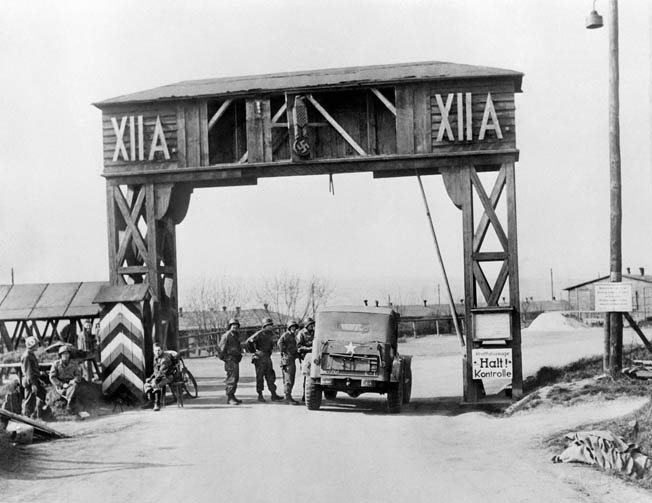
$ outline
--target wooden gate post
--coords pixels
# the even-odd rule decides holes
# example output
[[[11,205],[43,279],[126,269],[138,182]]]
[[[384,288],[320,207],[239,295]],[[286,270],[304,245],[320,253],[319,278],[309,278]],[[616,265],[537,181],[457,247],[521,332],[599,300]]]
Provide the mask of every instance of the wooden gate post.
[[[163,184],[121,185],[107,182],[107,203],[109,246],[109,271],[111,285],[124,285],[145,283],[149,285],[151,296],[150,302],[151,324],[144,327],[153,339],[169,349],[178,349],[178,299],[176,243],[176,225],[182,221],[187,211],[192,189],[184,184]]]
[[[463,364],[464,402],[478,403],[484,396],[482,380],[473,378],[473,350],[484,348],[503,348],[511,350],[512,364],[512,398],[519,398],[523,393],[520,317],[515,187],[514,162],[505,162],[500,166],[491,194],[486,192],[474,165],[468,164],[442,172],[446,189],[454,204],[462,210],[463,220],[465,335],[466,339],[466,354]],[[476,340],[473,314],[487,313],[493,313],[500,310],[509,317],[509,324],[501,341],[497,345],[495,336],[492,340]],[[503,262],[493,285],[489,283],[482,268],[483,262]],[[501,249],[486,251],[483,246],[487,232],[490,228],[494,231]],[[501,222],[495,210],[503,193],[505,193],[507,208],[507,222]],[[474,204],[480,203],[483,213],[477,225],[474,218]],[[503,289],[508,284],[509,300],[500,305]],[[483,296],[483,306],[478,303],[478,289]]]

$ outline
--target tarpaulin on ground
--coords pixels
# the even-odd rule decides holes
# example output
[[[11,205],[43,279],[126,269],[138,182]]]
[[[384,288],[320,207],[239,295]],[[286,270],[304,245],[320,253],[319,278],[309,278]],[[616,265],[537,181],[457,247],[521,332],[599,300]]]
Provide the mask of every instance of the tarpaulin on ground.
[[[565,436],[569,444],[561,454],[553,457],[552,461],[557,463],[566,462],[576,462],[599,466],[604,469],[615,470],[630,475],[641,477],[652,467],[652,460],[640,450],[636,444],[628,443],[622,438],[608,431],[593,430],[595,431],[582,431],[566,434]]]

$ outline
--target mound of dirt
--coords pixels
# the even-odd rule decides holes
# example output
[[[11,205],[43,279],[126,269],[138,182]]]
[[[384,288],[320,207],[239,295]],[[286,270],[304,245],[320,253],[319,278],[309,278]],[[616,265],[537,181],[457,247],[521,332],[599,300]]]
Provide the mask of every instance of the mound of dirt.
[[[583,323],[560,312],[547,312],[539,315],[524,331],[556,332],[567,331],[571,331],[588,328]]]

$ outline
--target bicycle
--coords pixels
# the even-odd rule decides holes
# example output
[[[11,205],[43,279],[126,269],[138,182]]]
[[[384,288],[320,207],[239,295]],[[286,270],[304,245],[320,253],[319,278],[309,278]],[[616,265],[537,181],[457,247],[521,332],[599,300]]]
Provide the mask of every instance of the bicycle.
[[[198,388],[196,380],[192,373],[187,367],[182,357],[182,353],[187,353],[189,350],[183,350],[181,351],[167,351],[175,358],[178,370],[177,375],[181,376],[180,383],[185,395],[190,398],[198,398]]]

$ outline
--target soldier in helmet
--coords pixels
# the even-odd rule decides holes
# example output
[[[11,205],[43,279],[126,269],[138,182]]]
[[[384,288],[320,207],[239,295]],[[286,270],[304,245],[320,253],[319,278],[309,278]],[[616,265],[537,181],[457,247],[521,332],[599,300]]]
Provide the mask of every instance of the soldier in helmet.
[[[228,331],[222,335],[218,344],[218,355],[220,359],[224,361],[224,368],[226,373],[225,386],[225,392],[228,404],[238,405],[242,402],[234,396],[236,392],[239,379],[239,363],[242,358],[242,349],[238,333],[240,325],[238,320],[233,318],[228,321]]]
[[[49,373],[49,377],[51,382],[54,386],[57,393],[66,400],[66,412],[72,415],[73,400],[74,400],[77,388],[82,379],[79,365],[75,362],[71,361],[71,355],[70,346],[64,344],[58,349],[59,358],[52,366]]]
[[[252,362],[255,366],[256,376],[256,387],[259,402],[266,402],[262,394],[264,387],[264,380],[267,380],[267,386],[271,394],[272,401],[279,401],[284,400],[276,394],[276,387],[275,382],[276,376],[273,367],[271,357],[274,344],[273,321],[269,318],[265,318],[262,323],[262,328],[247,339],[246,344],[249,351],[253,353]]]
[[[304,328],[297,333],[297,348],[300,361],[302,361],[301,368],[303,376],[303,390],[302,401],[305,401],[305,391],[306,377],[310,372],[310,356],[312,349],[314,338],[314,331],[315,323],[313,319],[309,317],[306,321]]]
[[[40,418],[43,409],[45,405],[46,392],[45,385],[40,378],[39,362],[35,353],[38,348],[39,342],[35,336],[30,336],[25,339],[26,350],[21,357],[22,383],[25,394],[22,405],[22,414],[27,417]]]
[[[287,331],[282,334],[278,341],[278,345],[281,356],[281,366],[283,378],[285,398],[285,403],[295,405],[299,403],[291,397],[292,390],[294,386],[296,373],[296,360],[298,357],[296,334],[298,327],[298,323],[293,320],[287,323]]]

